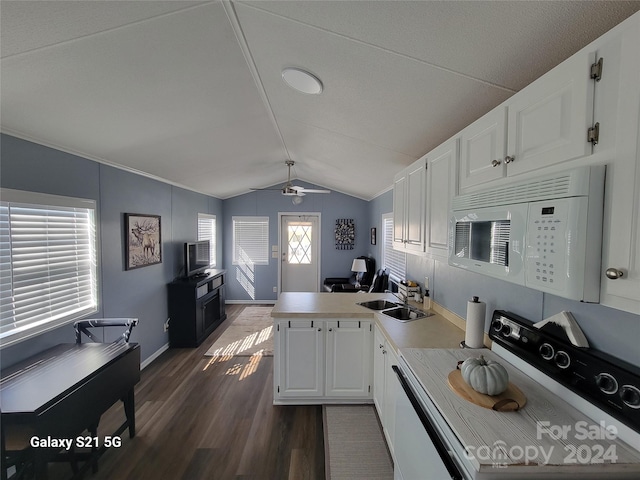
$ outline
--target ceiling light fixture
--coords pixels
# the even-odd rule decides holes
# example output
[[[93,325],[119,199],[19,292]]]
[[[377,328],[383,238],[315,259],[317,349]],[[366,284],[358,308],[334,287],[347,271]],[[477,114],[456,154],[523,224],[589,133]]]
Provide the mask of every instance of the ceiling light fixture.
[[[323,90],[323,84],[316,76],[304,70],[293,67],[288,67],[282,70],[282,78],[286,84],[298,91],[307,94],[320,94]]]

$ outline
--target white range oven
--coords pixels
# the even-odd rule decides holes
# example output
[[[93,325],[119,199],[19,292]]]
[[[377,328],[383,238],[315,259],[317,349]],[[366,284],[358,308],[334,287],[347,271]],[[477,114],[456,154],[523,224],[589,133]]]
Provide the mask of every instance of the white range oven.
[[[640,369],[592,349],[574,347],[560,332],[534,328],[530,321],[508,312],[495,310],[489,335],[493,340],[492,349],[400,349],[399,363],[394,369],[400,384],[397,402],[394,447],[396,480],[500,480],[577,478],[584,479],[640,479]],[[524,393],[527,403],[516,411],[496,411],[476,405],[458,395],[448,384],[448,376],[461,361],[481,354],[488,360],[498,360],[508,371],[510,381]]]

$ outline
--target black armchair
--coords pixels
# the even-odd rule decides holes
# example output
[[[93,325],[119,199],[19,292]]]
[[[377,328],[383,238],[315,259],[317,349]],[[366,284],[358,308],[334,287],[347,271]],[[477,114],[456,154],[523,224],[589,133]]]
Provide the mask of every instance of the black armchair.
[[[363,273],[360,281],[361,287],[359,288],[356,287],[356,277],[357,273],[354,272],[350,277],[329,277],[324,280],[323,285],[324,292],[346,292],[369,291],[375,272],[375,259],[365,256],[360,256],[359,259],[364,259],[367,267],[367,271]]]

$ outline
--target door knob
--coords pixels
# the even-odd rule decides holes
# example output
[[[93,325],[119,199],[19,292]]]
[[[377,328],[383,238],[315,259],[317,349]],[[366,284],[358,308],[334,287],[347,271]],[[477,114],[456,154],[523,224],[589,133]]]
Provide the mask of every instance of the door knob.
[[[605,273],[608,279],[614,280],[620,278],[624,276],[624,272],[621,270],[614,268],[608,268]]]

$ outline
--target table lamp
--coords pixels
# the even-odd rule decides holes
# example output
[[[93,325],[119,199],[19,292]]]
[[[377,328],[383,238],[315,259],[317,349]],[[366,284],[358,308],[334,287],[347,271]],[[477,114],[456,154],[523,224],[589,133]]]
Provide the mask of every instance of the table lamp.
[[[360,281],[362,274],[367,271],[366,263],[364,259],[357,258],[353,260],[351,271],[356,272],[356,280],[355,287],[360,289]]]

